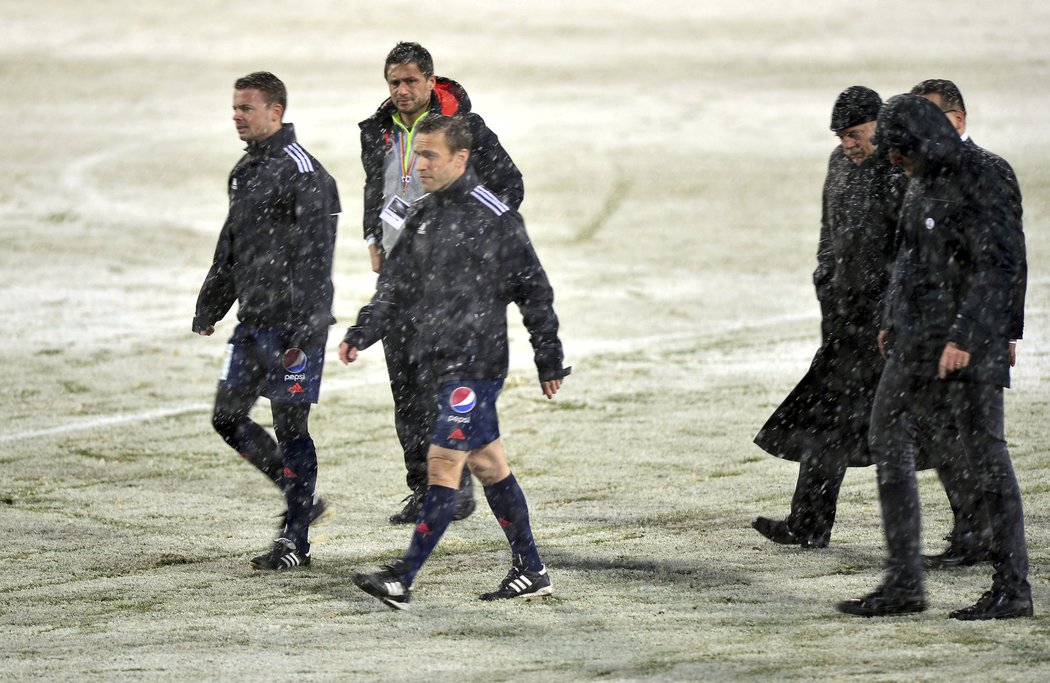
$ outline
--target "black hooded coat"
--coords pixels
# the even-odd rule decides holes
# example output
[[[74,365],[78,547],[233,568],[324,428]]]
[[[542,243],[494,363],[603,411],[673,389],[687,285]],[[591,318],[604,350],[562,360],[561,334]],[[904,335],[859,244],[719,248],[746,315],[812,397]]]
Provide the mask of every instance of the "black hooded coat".
[[[964,144],[935,105],[918,96],[902,95],[889,99],[879,118],[879,146],[897,150],[914,164],[900,219],[901,245],[896,258],[883,316],[883,328],[890,331],[890,356],[911,374],[935,378],[942,352],[948,342],[954,342],[971,354],[969,366],[948,376],[951,380],[981,382],[1009,387],[1008,345],[1017,331],[1017,291],[1025,249],[1019,210],[1014,208],[1014,190],[991,156],[974,146]]]
[[[821,228],[814,282],[822,311],[822,342],[806,375],[766,422],[754,440],[756,444],[771,455],[798,462],[807,450],[819,450],[822,457],[842,457],[850,467],[871,465],[867,444],[868,422],[874,394],[884,365],[876,346],[879,316],[889,278],[889,269],[895,251],[897,222],[907,178],[878,151],[858,167],[837,146],[830,156],[824,187]]]

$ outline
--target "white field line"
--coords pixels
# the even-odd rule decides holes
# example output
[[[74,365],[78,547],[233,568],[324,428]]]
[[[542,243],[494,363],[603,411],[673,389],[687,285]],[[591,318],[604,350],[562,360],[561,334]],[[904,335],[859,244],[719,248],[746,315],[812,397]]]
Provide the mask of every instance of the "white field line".
[[[101,417],[53,427],[5,434],[0,434],[0,443],[12,442],[98,429],[125,424],[145,422],[186,414],[211,411],[213,403],[193,403],[152,410],[119,414]],[[380,383],[378,377],[374,379],[356,379],[334,380],[325,383],[322,391],[342,389],[355,386],[366,386]],[[382,382],[388,381],[383,377]]]
[[[655,346],[661,344],[688,341],[693,339],[737,333],[745,330],[777,325],[808,319],[815,316],[808,314],[785,315],[754,321],[740,321],[727,325],[720,330],[711,330],[691,332],[678,332],[627,339],[598,341],[589,343],[575,344],[573,356],[577,361],[588,356],[614,352],[626,352],[643,349],[651,350]],[[30,430],[0,435],[0,443],[19,441],[104,428],[118,425],[151,421],[185,414],[209,411],[212,407],[212,403],[194,403],[152,410],[113,415],[42,429]],[[388,382],[385,373],[373,372],[371,377],[361,378],[327,380],[323,386],[323,393],[355,386],[370,386]]]
[[[164,409],[108,416],[50,428],[33,430],[0,435],[0,443],[32,439],[38,437],[51,436],[108,427],[121,424],[142,422],[196,412],[202,412],[211,408],[210,404],[199,403]]]

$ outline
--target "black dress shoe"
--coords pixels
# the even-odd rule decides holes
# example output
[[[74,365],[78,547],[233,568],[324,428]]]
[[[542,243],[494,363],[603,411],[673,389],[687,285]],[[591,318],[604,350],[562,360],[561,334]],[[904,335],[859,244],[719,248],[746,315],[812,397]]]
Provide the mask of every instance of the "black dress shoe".
[[[778,544],[791,545],[800,545],[801,539],[792,532],[786,521],[772,519],[760,516],[755,518],[752,522],[751,526],[766,538]]]
[[[756,517],[752,522],[752,527],[769,540],[779,544],[790,545],[796,545],[808,549],[819,549],[827,547],[830,539],[830,533],[826,534],[812,535],[801,533],[797,533],[791,529],[787,521],[770,519],[765,517]]]
[[[828,547],[830,539],[830,533],[826,534],[812,535],[803,536],[800,543],[800,547],[808,549],[823,549]]]
[[[966,566],[970,566],[981,563],[991,561],[991,555],[988,550],[972,547],[962,547],[952,544],[941,553],[936,555],[923,555],[923,564],[926,569],[948,569]]]
[[[403,507],[400,511],[390,516],[388,520],[390,524],[394,525],[407,524],[415,524],[421,512],[426,495],[426,488],[422,488],[414,491],[402,501]]]
[[[841,612],[852,615],[866,617],[889,616],[902,614],[923,612],[927,607],[921,591],[913,590],[894,589],[881,586],[873,592],[863,597],[839,602],[835,607]]]
[[[1029,617],[1033,616],[1034,612],[1031,596],[1023,596],[1012,595],[1000,590],[989,590],[973,606],[949,612],[949,617],[960,620],[984,620]]]

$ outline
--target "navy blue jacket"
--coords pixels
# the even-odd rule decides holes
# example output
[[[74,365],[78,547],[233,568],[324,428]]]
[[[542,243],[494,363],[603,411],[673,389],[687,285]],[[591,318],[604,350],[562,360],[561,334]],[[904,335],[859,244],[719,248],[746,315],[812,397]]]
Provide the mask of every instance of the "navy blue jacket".
[[[413,204],[401,236],[380,273],[376,291],[370,303],[361,310],[356,325],[348,329],[344,342],[363,350],[383,337],[394,321],[405,313],[415,322],[429,362],[439,383],[457,380],[492,380],[506,378],[508,364],[507,307],[512,301],[518,305],[530,337],[541,382],[567,376],[553,303],[554,293],[525,230],[522,218],[479,182],[477,175],[469,165],[465,173],[446,189],[425,196]]]
[[[336,183],[316,159],[297,144],[293,124],[284,124],[278,132],[262,142],[249,144],[246,152],[229,175],[229,213],[218,240],[213,262],[201,288],[192,325],[194,331],[201,331],[224,317],[235,300],[239,302],[238,320],[258,326],[288,329],[295,340],[302,343],[335,322],[331,312],[333,289],[331,277],[337,220],[340,206]]]

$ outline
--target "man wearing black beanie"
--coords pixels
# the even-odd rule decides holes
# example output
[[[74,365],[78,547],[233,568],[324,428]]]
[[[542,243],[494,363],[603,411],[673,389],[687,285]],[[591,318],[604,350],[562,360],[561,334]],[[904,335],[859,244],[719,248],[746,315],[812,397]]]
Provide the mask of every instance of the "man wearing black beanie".
[[[879,314],[888,280],[888,271],[895,249],[896,228],[906,177],[891,166],[872,141],[882,101],[876,92],[862,86],[853,86],[840,93],[833,108],[830,127],[841,141],[830,156],[824,188],[821,228],[814,282],[822,313],[822,342],[806,375],[764,425],[754,442],[771,455],[799,462],[799,473],[789,515],[784,521],[758,516],[751,524],[761,534],[776,543],[821,549],[829,544],[841,484],[848,466],[866,466],[872,463],[867,444],[868,421],[883,362],[876,347]]]

